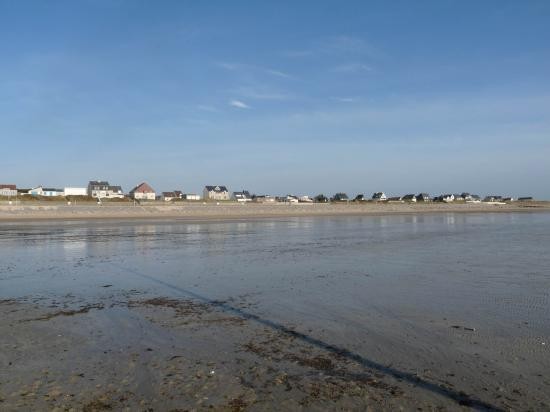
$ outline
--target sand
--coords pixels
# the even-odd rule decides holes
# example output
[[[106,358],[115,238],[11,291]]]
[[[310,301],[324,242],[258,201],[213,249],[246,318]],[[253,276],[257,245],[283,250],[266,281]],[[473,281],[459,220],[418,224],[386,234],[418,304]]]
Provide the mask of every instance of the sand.
[[[0,205],[0,221],[49,220],[55,219],[66,220],[111,219],[188,219],[193,220],[262,218],[277,217],[388,214],[424,213],[444,212],[449,213],[476,212],[519,212],[546,211],[550,210],[550,202],[519,202],[507,204],[469,203],[419,203],[415,204],[405,203],[369,203],[325,204],[246,204],[228,203],[212,204],[193,203],[172,205],[153,203],[140,206],[132,206],[115,204],[93,205],[34,204],[14,205]]]

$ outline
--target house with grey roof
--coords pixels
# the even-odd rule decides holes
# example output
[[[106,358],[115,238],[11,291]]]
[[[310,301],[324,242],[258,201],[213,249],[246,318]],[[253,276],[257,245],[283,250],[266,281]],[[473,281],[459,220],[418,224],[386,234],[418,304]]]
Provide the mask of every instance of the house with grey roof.
[[[207,186],[203,190],[203,196],[204,200],[230,200],[230,195],[228,189],[224,186]]]
[[[110,185],[108,181],[103,181],[98,180],[94,181],[90,181],[87,188],[88,195],[92,197],[100,199],[103,198],[124,198],[124,195],[121,186],[114,186]]]

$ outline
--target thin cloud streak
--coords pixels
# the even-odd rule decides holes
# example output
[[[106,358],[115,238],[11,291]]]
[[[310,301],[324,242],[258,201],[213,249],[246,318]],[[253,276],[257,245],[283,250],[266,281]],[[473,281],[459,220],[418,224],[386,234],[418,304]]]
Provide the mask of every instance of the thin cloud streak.
[[[230,106],[240,109],[250,109],[251,107],[245,103],[239,100],[231,100],[229,103]]]

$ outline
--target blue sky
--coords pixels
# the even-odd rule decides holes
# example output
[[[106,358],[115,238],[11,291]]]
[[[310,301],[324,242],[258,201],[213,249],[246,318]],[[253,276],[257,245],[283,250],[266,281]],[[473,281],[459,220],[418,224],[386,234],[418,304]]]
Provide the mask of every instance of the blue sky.
[[[246,189],[258,193],[368,193],[381,190],[393,194],[426,191],[432,193],[468,191],[481,194],[530,195],[550,199],[550,1],[284,1],[270,2],[244,1],[127,1],[123,0],[29,1],[0,0],[0,181],[21,186],[84,186],[89,179],[104,178],[127,189],[144,180],[159,191],[183,188],[185,192],[197,192],[206,184],[224,184],[235,190]]]

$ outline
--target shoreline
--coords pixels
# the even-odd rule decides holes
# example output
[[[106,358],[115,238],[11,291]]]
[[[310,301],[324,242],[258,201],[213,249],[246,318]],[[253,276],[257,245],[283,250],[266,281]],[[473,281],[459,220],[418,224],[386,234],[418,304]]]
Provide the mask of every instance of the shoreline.
[[[158,221],[164,220],[197,221],[251,220],[296,217],[366,216],[437,213],[513,213],[550,212],[550,202],[534,202],[530,203],[497,205],[489,204],[460,204],[434,203],[422,204],[380,203],[354,204],[304,204],[292,205],[278,204],[274,205],[242,204],[219,204],[155,205],[134,206],[108,205],[99,206],[81,205],[32,205],[0,206],[0,222],[48,221],[52,220],[59,221],[136,220],[143,221],[147,220]]]

